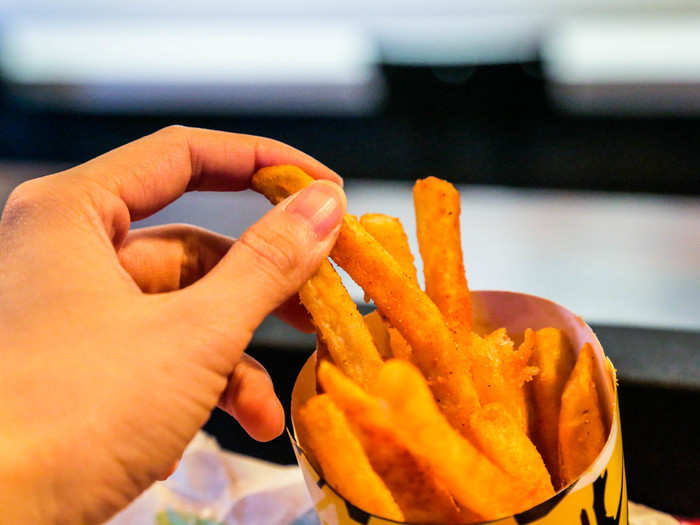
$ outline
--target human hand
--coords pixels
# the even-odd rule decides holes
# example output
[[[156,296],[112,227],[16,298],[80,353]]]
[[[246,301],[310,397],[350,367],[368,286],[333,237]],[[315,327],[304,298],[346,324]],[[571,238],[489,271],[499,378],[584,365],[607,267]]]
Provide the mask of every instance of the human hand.
[[[231,413],[254,438],[268,441],[283,430],[284,413],[263,367],[243,354],[255,328],[272,310],[301,328],[310,326],[294,292],[310,277],[334,244],[346,204],[339,177],[321,164],[293,148],[268,139],[199,129],[169,127],[69,170],[22,184],[9,197],[0,224],[0,429],[0,523],[95,523],[105,520],[159,478],[164,477],[216,405]],[[189,190],[244,190],[257,168],[276,164],[296,164],[320,181],[276,206],[232,244],[232,240],[194,227],[172,226],[129,232],[130,222],[149,216]]]

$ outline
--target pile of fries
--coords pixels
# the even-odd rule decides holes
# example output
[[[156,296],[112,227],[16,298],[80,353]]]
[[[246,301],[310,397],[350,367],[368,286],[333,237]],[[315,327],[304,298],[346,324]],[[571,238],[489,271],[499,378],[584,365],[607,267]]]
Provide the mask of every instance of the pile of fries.
[[[416,182],[414,196],[419,246],[424,265],[425,291],[420,288],[406,234],[397,219],[379,214],[368,214],[359,219],[347,214],[330,257],[358,283],[377,309],[363,318],[329,261],[324,261],[315,275],[299,290],[300,299],[311,315],[317,330],[317,394],[305,403],[296,417],[298,443],[325,480],[346,500],[374,515],[408,523],[473,523],[508,516],[535,506],[575,480],[591,465],[604,446],[609,430],[603,417],[596,385],[594,348],[587,344],[576,354],[560,329],[548,328],[511,335],[522,340],[517,343],[502,328],[484,335],[473,331],[470,294],[464,270],[459,221],[459,193],[449,182],[432,177]],[[253,176],[253,187],[276,203],[313,182],[311,178],[295,166],[277,166],[260,170]]]

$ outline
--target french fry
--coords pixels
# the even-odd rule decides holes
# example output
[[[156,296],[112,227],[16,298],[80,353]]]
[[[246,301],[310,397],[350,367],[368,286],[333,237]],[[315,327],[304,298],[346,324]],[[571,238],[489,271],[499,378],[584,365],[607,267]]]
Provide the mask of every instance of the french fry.
[[[388,324],[387,329],[389,336],[390,348],[393,357],[408,360],[412,360],[412,350],[409,344],[396,328]]]
[[[543,501],[554,495],[554,491],[549,473],[539,452],[518,423],[501,403],[493,403],[483,406],[472,414],[470,421],[473,439],[482,452],[495,464],[510,475],[526,482],[534,488],[533,498],[539,501]]]
[[[375,310],[370,313],[365,315],[364,319],[376,347],[383,360],[391,357],[392,353],[390,335],[386,325],[379,312]]]
[[[527,365],[534,343],[534,333],[530,330],[526,331],[523,343],[515,351],[513,342],[507,335],[505,329],[498,329],[484,337],[472,333],[468,350],[474,382],[481,404],[500,403],[510,412],[524,432],[528,433],[528,408],[524,383],[530,380],[536,369]]]
[[[416,269],[406,233],[398,218],[376,213],[369,213],[363,215],[360,219],[360,223],[370,235],[376,239],[394,258],[407,276],[414,284],[418,284]]]
[[[439,410],[424,378],[412,364],[404,360],[394,359],[386,362],[370,390],[388,405],[395,426],[434,469],[435,475],[440,477],[460,506],[484,520],[502,517],[530,507],[538,502],[539,491],[501,470],[468,440],[461,436],[449,423]]]
[[[412,350],[412,360],[426,375],[435,396],[451,423],[462,432],[468,432],[468,417],[479,404],[469,373],[465,356],[457,350],[454,340],[438,309],[428,296],[406,277],[396,261],[352,217],[346,215],[335,246],[330,255],[372,298],[380,311],[407,341]],[[465,374],[456,374],[455,370],[464,370]]]
[[[403,522],[404,516],[384,482],[372,468],[360,442],[353,432],[341,410],[337,408],[327,394],[313,396],[300,410],[299,417],[309,447],[320,466],[326,481],[349,501],[358,507],[376,515]]]
[[[278,165],[259,169],[251,179],[251,189],[265,196],[271,203],[275,205],[291,195],[299,191],[313,182],[313,179],[300,168],[293,165]]]
[[[483,339],[471,333],[471,302],[464,268],[459,221],[460,211],[460,199],[458,191],[449,182],[433,177],[417,181],[413,191],[418,240],[422,259],[427,292],[443,314],[448,325],[453,332],[459,349],[467,356],[474,386],[481,404],[496,402],[502,403],[513,415],[525,431],[527,431],[527,406],[520,371],[515,365],[521,361],[516,358],[509,339],[503,337],[505,333],[496,333]],[[527,366],[526,361],[520,368]]]
[[[301,287],[299,294],[300,299],[311,315],[314,323],[333,360],[349,377],[366,387],[381,366],[382,360],[369,331],[360,313],[342,283],[341,279],[328,261],[323,261],[315,275]],[[291,194],[302,189],[314,180],[297,166],[283,165],[260,169],[252,178],[251,187],[264,195],[275,205]]]
[[[572,372],[566,384],[562,395],[559,422],[559,469],[562,485],[567,485],[585,471],[594,461],[604,446],[607,436],[607,431],[599,405],[599,399],[594,378],[595,360],[593,347],[587,343],[581,349]]]
[[[437,478],[431,466],[421,456],[412,454],[411,443],[398,433],[391,420],[388,410],[373,396],[368,394],[347,378],[336,368],[328,363],[323,363],[319,369],[319,378],[325,390],[334,402],[344,413],[348,421],[353,425],[373,468],[386,484],[404,514],[406,521],[413,523],[437,522],[442,523],[462,523],[474,518],[472,514],[460,512],[446,487]]]
[[[449,327],[455,331],[458,344],[466,346],[471,328],[471,304],[463,260],[459,220],[460,214],[460,195],[453,185],[446,181],[435,177],[429,177],[415,182],[413,192],[419,248],[423,262],[423,268],[427,293],[443,314]]]
[[[316,393],[323,393],[323,391],[319,381],[318,380],[318,370],[320,366],[321,362],[326,361],[333,363],[332,355],[331,356],[327,346],[324,342],[319,334],[317,334],[316,341],[316,374],[317,378],[316,385]]]
[[[534,415],[531,427],[533,440],[541,454],[552,476],[553,482],[557,487],[561,487],[558,458],[558,441],[559,417],[561,406],[561,399],[564,388],[574,366],[575,356],[573,351],[565,334],[559,329],[548,327],[535,331],[535,343],[533,352],[530,359],[530,364],[538,368],[539,372],[533,379],[530,385],[534,407]]]
[[[300,289],[299,296],[302,303],[310,313],[314,323],[322,338],[334,363],[338,366],[351,378],[366,388],[377,374],[383,362],[365,322],[352,299],[343,285],[340,277],[328,261],[324,260],[316,272]]]
[[[398,330],[411,347],[413,360],[427,377],[438,402],[452,424],[461,432],[468,432],[468,416],[480,405],[469,373],[465,356],[459,352],[439,310],[426,294],[407,277],[393,258],[359,223],[355,217],[345,215],[336,243],[331,253],[332,257],[372,298],[383,316]],[[251,186],[275,203],[288,194],[299,191],[313,180],[298,168],[281,166],[261,169],[253,175]],[[465,370],[465,374],[455,374],[455,370]]]
[[[414,284],[418,285],[417,274],[414,263],[414,258],[410,250],[407,236],[399,220],[383,214],[365,214],[360,219],[360,223],[387,251],[396,260],[403,271]],[[389,348],[392,356],[410,360],[412,351],[410,346],[397,329],[393,327],[389,321],[384,319],[385,326],[389,337]]]

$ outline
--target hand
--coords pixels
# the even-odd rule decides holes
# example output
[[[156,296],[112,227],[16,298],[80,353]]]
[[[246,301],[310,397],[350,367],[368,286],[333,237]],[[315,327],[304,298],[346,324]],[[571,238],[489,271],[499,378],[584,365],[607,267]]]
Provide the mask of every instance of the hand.
[[[268,139],[199,129],[171,127],[107,153],[76,168],[21,184],[9,198],[0,223],[0,483],[0,523],[96,523],[105,520],[159,478],[164,477],[216,405],[231,413],[255,439],[269,440],[283,431],[284,415],[265,370],[243,353],[256,327],[271,312],[278,310],[281,316],[302,327],[310,326],[294,292],[309,278],[333,246],[346,205],[338,175],[293,148]],[[189,190],[244,190],[256,169],[273,164],[295,164],[320,180],[274,208],[235,241],[194,227],[172,226],[129,232],[130,222],[149,216]]]

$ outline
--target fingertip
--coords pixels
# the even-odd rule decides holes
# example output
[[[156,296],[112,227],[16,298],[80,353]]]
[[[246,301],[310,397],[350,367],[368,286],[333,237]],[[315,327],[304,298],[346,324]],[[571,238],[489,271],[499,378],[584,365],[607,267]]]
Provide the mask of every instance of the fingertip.
[[[257,441],[264,442],[270,441],[278,437],[284,429],[285,418],[284,411],[280,402],[274,394],[270,396],[259,397],[255,400],[242,400],[236,408],[236,418],[239,423],[250,436]]]
[[[262,421],[255,434],[251,436],[258,441],[263,442],[268,442],[278,437],[283,433],[285,424],[285,414],[281,403],[277,397],[267,399],[268,407],[262,411],[266,414],[266,418]]]
[[[312,183],[294,195],[291,200],[283,205],[285,212],[302,218],[311,228],[315,232],[317,240],[325,240],[332,233],[338,229],[347,208],[347,201],[344,191],[338,185],[328,181],[317,180]]]
[[[285,417],[283,408],[275,393],[271,379],[262,365],[246,354],[243,359],[239,362],[219,403],[220,407],[235,418],[248,434],[253,438],[259,441],[269,441],[279,436],[284,429]]]
[[[329,180],[340,186],[342,188],[344,188],[344,181],[342,177],[334,171],[333,171],[329,169],[328,172],[327,180]]]

